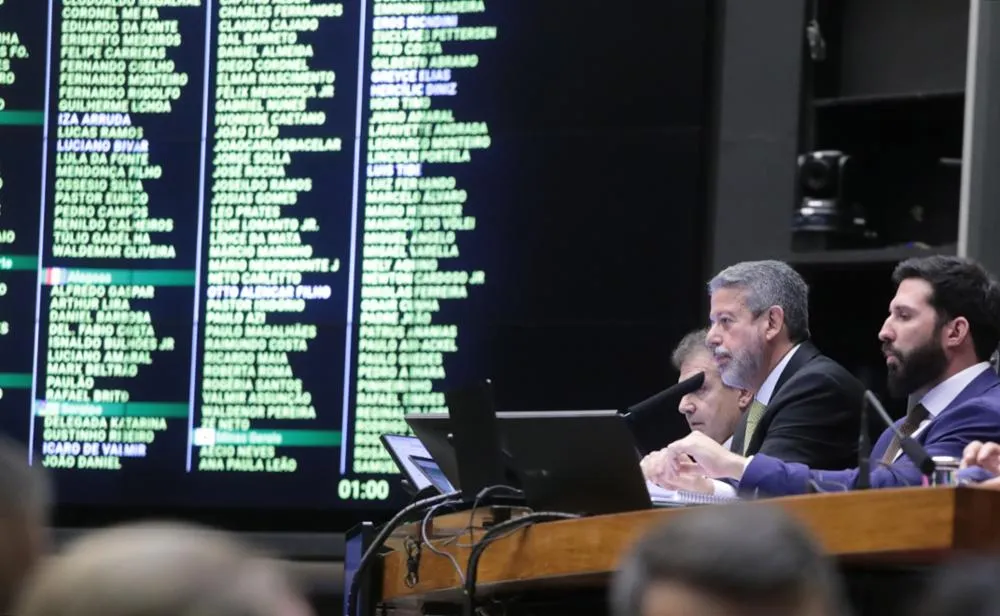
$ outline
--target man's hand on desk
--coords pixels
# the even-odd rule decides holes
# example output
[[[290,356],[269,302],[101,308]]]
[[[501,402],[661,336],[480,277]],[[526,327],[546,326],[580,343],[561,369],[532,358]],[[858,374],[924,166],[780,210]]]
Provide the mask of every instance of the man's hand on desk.
[[[667,488],[691,490],[702,492],[713,492],[711,478],[726,478],[741,479],[748,460],[732,452],[701,432],[693,432],[686,437],[671,444],[664,449],[648,455],[641,462],[643,473],[647,480]]]
[[[1000,475],[1000,444],[992,442],[987,443],[983,443],[979,441],[972,441],[964,450],[961,465],[962,468],[976,467],[977,466],[995,475]]]
[[[663,488],[670,490],[681,490],[711,494],[714,490],[712,480],[704,474],[698,465],[690,461],[682,463],[682,471],[671,477],[657,472],[662,463],[661,459],[666,456],[666,448],[648,455],[640,462],[644,476],[647,480]]]
[[[984,443],[979,441],[973,441],[964,449],[959,474],[960,483],[967,483],[993,490],[1000,490],[1000,449],[1000,444],[993,442]]]

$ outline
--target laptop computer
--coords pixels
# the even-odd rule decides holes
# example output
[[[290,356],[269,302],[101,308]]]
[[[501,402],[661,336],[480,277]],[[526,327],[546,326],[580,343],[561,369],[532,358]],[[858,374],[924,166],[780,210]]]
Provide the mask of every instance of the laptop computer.
[[[442,493],[447,493],[455,491],[453,487],[441,470],[439,465],[432,459],[428,457],[420,457],[411,455],[410,460],[414,465],[431,484]]]
[[[639,465],[640,458],[625,418],[614,410],[591,410],[506,413],[498,414],[505,443],[517,466],[528,505],[537,510],[561,511],[590,515],[609,514],[660,507],[670,507],[727,502],[733,499],[662,489],[645,481]]]
[[[429,487],[433,487],[437,492],[442,494],[454,492],[453,484],[447,478],[419,438],[412,436],[384,434],[380,436],[381,442],[406,479],[409,491],[416,493]]]
[[[506,444],[518,469],[527,502],[533,509],[599,515],[651,508],[650,495],[640,470],[639,460],[631,434],[623,418],[615,411],[590,411],[556,411],[504,413],[500,421]]]
[[[428,457],[434,461],[438,469],[450,483],[458,489],[462,488],[459,459],[455,444],[455,436],[452,421],[448,413],[413,413],[404,415],[404,420],[429,453]],[[503,434],[498,434],[500,445],[498,453],[487,454],[481,450],[475,454],[480,457],[490,455],[498,457],[503,468],[503,480],[498,483],[515,487],[519,487],[519,478],[510,455],[503,444]],[[474,486],[476,493],[483,488]],[[496,413],[497,419],[505,413]],[[497,422],[497,431],[501,431]]]
[[[507,484],[522,488],[528,505],[537,510],[550,510],[589,514],[614,513],[659,507],[674,507],[730,501],[729,499],[681,491],[666,490],[644,481],[639,464],[640,458],[626,419],[614,410],[550,411],[498,412],[496,415]],[[459,489],[459,464],[454,447],[451,421],[447,413],[405,414],[405,421],[425,446],[440,470]]]

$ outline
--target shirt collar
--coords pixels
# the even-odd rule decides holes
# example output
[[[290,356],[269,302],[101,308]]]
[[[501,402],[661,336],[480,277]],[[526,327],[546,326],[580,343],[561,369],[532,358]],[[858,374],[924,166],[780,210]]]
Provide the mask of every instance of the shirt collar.
[[[990,367],[989,362],[980,362],[953,375],[927,392],[919,401],[927,410],[931,417],[935,417],[951,404],[958,395],[977,377]],[[911,395],[908,408],[912,407],[915,403]]]
[[[796,344],[781,360],[769,374],[755,395],[755,399],[765,406],[769,404],[778,381],[785,368],[795,353],[800,348],[801,344]]]
[[[733,437],[734,436],[731,436],[721,445],[728,450],[730,450],[732,445]]]

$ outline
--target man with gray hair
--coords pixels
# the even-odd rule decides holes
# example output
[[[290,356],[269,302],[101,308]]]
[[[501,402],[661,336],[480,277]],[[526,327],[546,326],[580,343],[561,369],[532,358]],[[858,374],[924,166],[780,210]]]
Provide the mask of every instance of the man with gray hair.
[[[768,260],[738,263],[723,270],[709,282],[711,327],[706,339],[725,384],[755,391],[754,401],[736,428],[731,450],[742,456],[765,454],[786,462],[798,462],[815,468],[846,469],[857,464],[857,445],[864,392],[862,383],[836,362],[824,356],[809,341],[808,286],[801,276],[784,262]],[[733,489],[725,483],[701,478],[696,485],[669,486],[731,495]]]
[[[741,418],[753,399],[753,394],[750,390],[731,387],[723,383],[719,370],[714,361],[712,351],[706,342],[708,329],[701,329],[689,333],[679,342],[672,355],[672,365],[681,373],[677,382],[682,382],[700,373],[704,373],[704,382],[699,389],[680,398],[678,410],[684,416],[692,431],[702,432],[720,444],[729,447]]]

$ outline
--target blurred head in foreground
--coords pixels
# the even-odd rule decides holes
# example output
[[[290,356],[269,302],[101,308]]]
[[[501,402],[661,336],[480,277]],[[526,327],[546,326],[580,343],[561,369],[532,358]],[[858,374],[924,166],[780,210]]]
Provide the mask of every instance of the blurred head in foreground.
[[[28,584],[17,611],[18,616],[313,616],[310,608],[272,563],[255,555],[224,533],[187,525],[160,523],[144,523],[116,527],[92,533],[74,543],[62,554],[49,560]]]
[[[833,564],[803,528],[779,509],[759,504],[734,504],[695,508],[640,539],[623,561],[612,582],[610,598],[613,616],[835,616],[842,613],[843,597],[839,578]]]
[[[37,565],[48,548],[48,521],[52,500],[51,487],[46,473],[38,466],[29,466],[26,449],[14,441],[0,435],[0,613],[8,613],[26,578]]]
[[[916,597],[914,615],[920,616],[1000,616],[1000,595],[997,591],[997,585],[1000,580],[1000,560],[995,557],[983,557],[957,561],[946,565],[933,574],[924,591]]]

